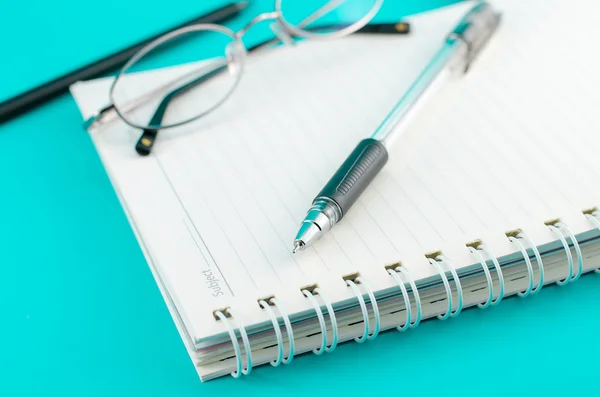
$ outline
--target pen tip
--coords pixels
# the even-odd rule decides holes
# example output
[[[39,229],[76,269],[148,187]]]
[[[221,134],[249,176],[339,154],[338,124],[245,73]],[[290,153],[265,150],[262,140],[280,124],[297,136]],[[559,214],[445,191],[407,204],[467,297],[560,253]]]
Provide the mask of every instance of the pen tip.
[[[304,242],[301,240],[296,240],[294,243],[294,247],[292,251],[294,254],[298,251],[301,250],[303,250],[305,246]]]

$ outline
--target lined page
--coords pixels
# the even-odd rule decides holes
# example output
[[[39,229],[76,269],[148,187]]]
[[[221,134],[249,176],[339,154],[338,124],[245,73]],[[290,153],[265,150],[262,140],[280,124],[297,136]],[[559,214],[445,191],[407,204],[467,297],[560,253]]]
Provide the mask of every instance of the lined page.
[[[514,252],[503,233],[520,227],[534,236],[539,245],[555,239],[542,223],[560,217],[578,234],[590,228],[580,211],[600,203],[600,166],[594,160],[600,117],[594,107],[599,101],[599,58],[582,50],[593,48],[600,31],[593,17],[600,9],[596,0],[530,0],[523,2],[507,0],[492,2],[505,12],[502,27],[469,74],[447,84],[429,103],[406,134],[390,150],[390,162],[342,221],[312,248],[292,256],[292,241],[311,201],[359,140],[370,135],[442,44],[444,38],[470,4],[461,4],[413,18],[414,34],[407,36],[353,36],[342,40],[309,42],[250,58],[236,93],[221,107],[197,123],[161,133],[152,155],[142,159],[132,150],[139,133],[117,122],[91,133],[108,172],[154,260],[191,335],[199,341],[223,330],[212,319],[213,309],[234,306],[246,325],[269,320],[256,303],[257,298],[275,295],[287,303],[289,314],[310,309],[299,288],[318,282],[334,301],[351,298],[341,276],[360,271],[376,290],[394,285],[382,266],[401,260],[417,279],[436,274],[423,255],[440,249],[460,267],[473,263],[464,244],[479,238],[494,248],[498,256]],[[82,83],[72,89],[82,111],[92,94]],[[194,106],[193,93],[180,106]]]

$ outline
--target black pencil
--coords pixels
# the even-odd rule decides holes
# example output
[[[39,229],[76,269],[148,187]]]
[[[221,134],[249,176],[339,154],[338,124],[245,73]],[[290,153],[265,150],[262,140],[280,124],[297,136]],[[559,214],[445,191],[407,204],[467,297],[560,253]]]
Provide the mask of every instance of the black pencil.
[[[68,92],[69,86],[78,81],[91,79],[100,77],[121,67],[138,51],[147,44],[171,30],[198,23],[221,23],[236,16],[247,7],[248,1],[231,3],[165,31],[136,44],[82,67],[0,103],[0,124],[10,120],[45,103],[58,96]]]

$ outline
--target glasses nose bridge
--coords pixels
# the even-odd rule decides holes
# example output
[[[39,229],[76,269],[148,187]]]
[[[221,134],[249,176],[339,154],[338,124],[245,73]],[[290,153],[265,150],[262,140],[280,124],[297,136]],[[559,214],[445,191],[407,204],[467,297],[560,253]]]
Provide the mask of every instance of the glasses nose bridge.
[[[254,18],[246,25],[236,33],[236,39],[240,39],[254,26],[261,22],[271,20],[279,20],[280,16],[280,11],[274,11],[272,12],[264,13],[260,14]]]

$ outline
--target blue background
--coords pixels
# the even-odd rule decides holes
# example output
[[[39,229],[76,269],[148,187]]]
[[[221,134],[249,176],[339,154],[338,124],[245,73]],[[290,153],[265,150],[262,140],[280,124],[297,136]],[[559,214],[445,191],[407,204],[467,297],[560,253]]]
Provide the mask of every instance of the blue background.
[[[424,322],[418,329],[404,334],[389,332],[366,344],[342,344],[333,354],[317,357],[311,354],[296,358],[293,364],[275,369],[265,365],[240,380],[227,377],[206,383],[200,383],[88,136],[81,128],[81,118],[71,97],[66,95],[41,108],[0,127],[0,319],[0,396],[144,396],[291,395],[412,395],[477,394],[492,395],[584,392],[599,395],[594,375],[600,355],[600,277],[592,274],[567,287],[547,287],[537,296],[524,299],[510,298],[494,309],[466,311],[457,319]],[[221,2],[178,0],[151,4],[142,0],[89,2],[66,0],[53,2],[37,1],[4,2],[0,18],[2,49],[0,96],[1,100],[185,20]],[[387,1],[380,16],[394,18],[448,4],[450,0]],[[270,11],[273,1],[253,0],[251,8],[229,25],[237,28],[260,11]]]

